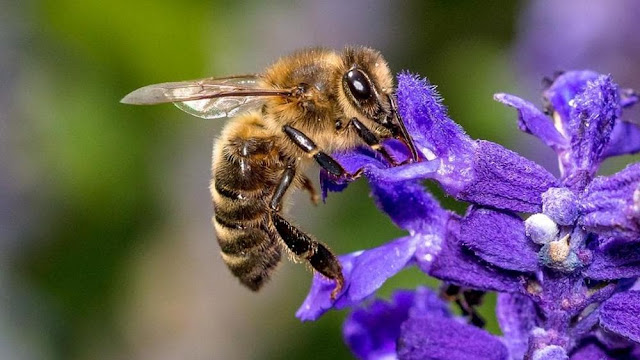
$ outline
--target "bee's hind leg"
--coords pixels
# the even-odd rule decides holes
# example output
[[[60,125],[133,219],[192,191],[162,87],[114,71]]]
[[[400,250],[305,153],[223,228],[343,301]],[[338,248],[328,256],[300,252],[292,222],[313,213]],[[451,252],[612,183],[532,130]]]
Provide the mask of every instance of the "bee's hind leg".
[[[295,176],[295,169],[290,166],[284,170],[279,184],[275,191],[270,203],[271,211],[271,218],[273,225],[287,247],[295,256],[308,261],[311,266],[317,271],[326,277],[336,281],[336,286],[330,295],[333,301],[342,289],[344,282],[341,266],[335,255],[323,244],[313,239],[308,235],[292,225],[279,214],[280,209],[283,196],[291,184]]]
[[[313,239],[308,235],[291,224],[276,212],[272,212],[271,217],[274,225],[279,234],[286,245],[295,255],[303,259],[307,260],[312,267],[321,274],[330,279],[335,280],[336,284],[331,294],[332,300],[335,300],[336,296],[341,292],[344,284],[344,279],[341,266],[336,256],[323,244]]]

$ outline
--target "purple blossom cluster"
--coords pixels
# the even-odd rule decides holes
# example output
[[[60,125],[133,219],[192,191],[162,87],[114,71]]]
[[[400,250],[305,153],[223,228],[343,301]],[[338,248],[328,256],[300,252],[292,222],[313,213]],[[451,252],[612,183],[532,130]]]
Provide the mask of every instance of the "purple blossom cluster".
[[[640,203],[640,163],[631,164],[611,176],[597,175],[601,163],[608,157],[640,152],[640,127],[624,117],[624,110],[640,100],[634,91],[619,89],[610,76],[588,71],[571,71],[558,76],[543,93],[545,111],[514,95],[496,94],[494,99],[517,110],[519,129],[540,139],[557,154],[560,177],[556,177],[539,165],[493,142],[471,139],[458,124],[450,119],[434,87],[425,80],[407,73],[398,75],[398,108],[423,160],[393,168],[369,148],[335,155],[348,172],[363,168],[377,206],[409,234],[378,247],[340,256],[346,283],[343,291],[332,301],[330,294],[335,284],[316,274],[308,296],[296,314],[301,320],[315,320],[330,309],[352,308],[343,328],[344,339],[358,359],[640,359]],[[408,266],[416,266],[427,274],[462,289],[497,292],[496,316],[502,333],[500,337],[484,330],[467,317],[453,314],[447,301],[427,288],[397,291],[388,301],[373,298],[376,291],[386,280]],[[443,208],[422,184],[425,179],[435,180],[447,194],[470,205],[463,216]],[[322,173],[323,195],[344,188],[347,183]],[[404,147],[392,140],[384,144],[396,159],[406,159],[409,155]]]

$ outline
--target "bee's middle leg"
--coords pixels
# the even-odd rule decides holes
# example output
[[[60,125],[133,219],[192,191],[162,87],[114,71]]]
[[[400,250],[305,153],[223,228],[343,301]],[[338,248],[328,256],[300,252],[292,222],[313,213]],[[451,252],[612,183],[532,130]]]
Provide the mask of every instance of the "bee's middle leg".
[[[279,183],[270,202],[271,214],[271,220],[276,230],[289,250],[299,258],[307,260],[314,269],[326,277],[336,281],[336,286],[330,295],[333,301],[342,289],[344,282],[341,266],[336,256],[323,244],[313,239],[308,235],[291,224],[279,214],[283,197],[295,177],[295,170],[292,166],[288,166],[283,172]]]
[[[476,307],[480,305],[486,293],[483,291],[478,290],[466,289],[456,285],[444,283],[440,290],[440,297],[446,300],[455,302],[464,316],[468,318],[472,325],[482,328],[486,325],[486,322],[482,316],[477,312]]]
[[[307,176],[303,175],[302,178],[303,183],[302,184],[303,189],[307,191],[309,193],[311,202],[315,205],[319,205],[320,197],[312,182]]]
[[[326,153],[315,144],[311,138],[299,130],[289,125],[285,125],[283,128],[284,133],[288,136],[291,141],[301,149],[312,156],[320,166],[333,175],[340,177],[344,177],[352,179],[358,178],[362,173],[362,169],[358,169],[355,173],[348,173],[336,160]]]

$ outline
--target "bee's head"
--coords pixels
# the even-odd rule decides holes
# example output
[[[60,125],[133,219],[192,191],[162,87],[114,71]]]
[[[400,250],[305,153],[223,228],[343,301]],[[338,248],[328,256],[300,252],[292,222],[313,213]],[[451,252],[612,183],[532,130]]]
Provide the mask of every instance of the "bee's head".
[[[390,110],[388,95],[393,93],[393,79],[387,63],[378,51],[364,47],[348,47],[342,52],[341,82],[339,91],[341,95],[341,104],[346,115],[350,117],[366,118],[378,122],[380,118],[388,114]]]
[[[388,132],[387,136],[397,138],[405,142],[410,149],[414,160],[418,160],[414,145],[405,128],[402,120],[396,112],[393,77],[387,63],[379,52],[373,49],[364,47],[347,47],[342,54],[341,83],[338,90],[340,101],[345,117],[350,118],[367,119],[375,122]]]

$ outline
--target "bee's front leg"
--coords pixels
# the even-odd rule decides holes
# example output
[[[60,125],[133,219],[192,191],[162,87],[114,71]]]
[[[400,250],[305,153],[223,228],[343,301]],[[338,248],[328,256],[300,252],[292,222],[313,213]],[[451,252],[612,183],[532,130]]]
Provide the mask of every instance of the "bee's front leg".
[[[402,163],[397,162],[382,145],[379,137],[368,128],[360,121],[354,117],[349,122],[346,127],[353,127],[360,138],[370,147],[374,150],[378,152],[393,166],[397,166]]]
[[[320,166],[333,175],[340,177],[345,177],[352,180],[360,177],[362,173],[362,169],[358,169],[355,173],[349,173],[334,159],[329,155],[316,146],[313,140],[299,130],[289,125],[283,126],[283,131],[289,138],[289,139],[301,149],[312,156]]]

